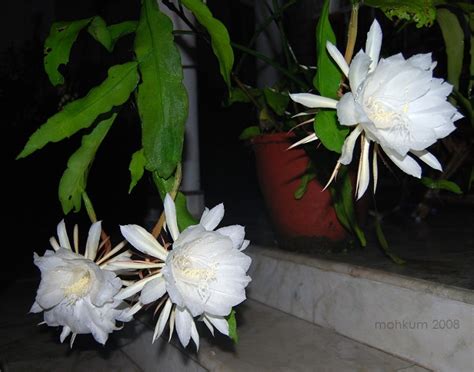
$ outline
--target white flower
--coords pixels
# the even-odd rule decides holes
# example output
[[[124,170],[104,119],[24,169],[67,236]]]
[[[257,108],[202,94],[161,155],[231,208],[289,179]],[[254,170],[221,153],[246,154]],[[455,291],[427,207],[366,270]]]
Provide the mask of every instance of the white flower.
[[[199,338],[193,318],[199,315],[212,332],[215,326],[221,333],[228,335],[228,326],[225,316],[229,315],[232,308],[246,299],[245,288],[251,280],[246,274],[251,262],[250,258],[241,251],[248,246],[249,241],[244,239],[245,232],[243,227],[238,225],[225,227],[213,231],[223,218],[224,208],[222,204],[204,212],[198,225],[190,226],[180,233],[177,225],[175,204],[168,194],[164,203],[167,227],[174,242],[172,251],[167,252],[156,240],[153,236],[137,225],[121,226],[122,234],[134,247],[142,252],[164,261],[165,265],[159,272],[138,282],[133,289],[124,291],[123,299],[141,290],[140,303],[147,304],[153,302],[168,293],[169,297],[165,301],[155,329],[154,340],[161,335],[168,320],[170,321],[170,338],[175,326],[179,338],[183,346],[187,346],[191,337],[198,348]]]
[[[122,284],[121,280],[113,272],[102,269],[92,260],[96,258],[101,230],[101,222],[96,222],[91,226],[86,246],[85,256],[78,254],[77,237],[77,229],[75,233],[75,252],[72,251],[63,220],[57,227],[59,245],[54,237],[49,240],[54,250],[47,250],[42,258],[34,252],[34,262],[41,272],[41,280],[34,303],[30,311],[34,313],[44,312],[44,323],[50,326],[63,326],[60,337],[61,343],[72,331],[71,348],[77,334],[86,334],[91,333],[97,342],[105,344],[110,333],[120,328],[115,325],[116,321],[129,321],[132,317],[123,309],[118,308],[125,304],[113,297],[120,291]]]
[[[339,121],[343,125],[355,127],[350,135],[346,138],[338,164],[349,164],[352,160],[356,139],[361,136],[361,154],[357,181],[358,199],[364,194],[370,181],[369,160],[370,141],[377,143],[388,157],[404,172],[418,178],[421,178],[421,167],[409,154],[414,155],[434,169],[441,170],[441,163],[425,149],[433,144],[439,139],[445,137],[455,129],[453,122],[463,117],[445,98],[452,92],[452,86],[442,80],[433,77],[433,70],[436,65],[432,60],[431,54],[418,54],[406,60],[400,53],[379,61],[382,38],[382,32],[378,22],[374,21],[368,33],[365,51],[361,50],[354,58],[349,67],[341,54],[334,45],[327,43],[327,50],[349,80],[351,91],[347,93],[338,101],[310,94],[300,94],[292,95],[292,99],[308,107],[327,107],[336,108]],[[377,148],[374,147],[373,161],[374,183],[374,192],[377,184]],[[337,165],[330,182],[337,172]]]

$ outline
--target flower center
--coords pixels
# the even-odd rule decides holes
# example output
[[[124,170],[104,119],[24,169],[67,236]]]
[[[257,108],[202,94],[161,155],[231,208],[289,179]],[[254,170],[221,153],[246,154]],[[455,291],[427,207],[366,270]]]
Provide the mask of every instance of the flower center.
[[[367,115],[374,124],[378,129],[386,129],[399,126],[405,127],[405,120],[404,115],[408,110],[408,104],[405,104],[402,109],[402,112],[398,112],[388,107],[373,97],[369,97],[366,102],[365,107]]]
[[[184,252],[173,257],[173,270],[176,274],[177,279],[189,285],[196,287],[199,295],[204,301],[208,299],[210,295],[209,288],[210,283],[216,279],[216,269],[208,264],[203,260],[197,257],[189,257]],[[195,267],[200,264],[203,267]]]
[[[90,286],[91,282],[91,276],[89,271],[82,271],[79,273],[75,273],[74,276],[76,279],[78,275],[79,277],[78,279],[73,281],[73,283],[65,288],[64,291],[65,295],[69,297],[73,300],[76,300],[85,296],[89,291]]]

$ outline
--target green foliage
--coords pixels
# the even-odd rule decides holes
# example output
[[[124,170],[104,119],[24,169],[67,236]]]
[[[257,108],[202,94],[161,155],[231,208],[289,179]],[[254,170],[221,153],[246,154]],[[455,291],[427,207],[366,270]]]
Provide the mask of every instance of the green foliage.
[[[421,181],[427,188],[431,189],[435,189],[446,190],[454,193],[459,195],[463,193],[460,187],[455,183],[451,181],[443,179],[438,180],[434,180],[430,178],[426,177],[422,177]]]
[[[89,25],[87,30],[92,37],[106,48],[110,53],[113,49],[112,38],[109,30],[103,18],[97,16],[92,19]]]
[[[133,154],[129,167],[129,169],[131,176],[131,180],[129,188],[129,194],[131,192],[138,182],[142,177],[144,173],[146,161],[143,149],[140,149]]]
[[[229,336],[232,340],[234,343],[238,343],[237,325],[236,316],[235,317],[236,314],[234,309],[232,309],[230,314],[228,315],[227,320],[229,328]]]
[[[285,92],[286,93],[279,92],[274,89],[270,88],[264,88],[263,92],[264,94],[265,100],[268,105],[276,114],[280,116],[284,114],[289,102],[289,95]]]
[[[175,203],[177,216],[177,221],[180,232],[192,225],[196,225],[198,222],[189,212],[187,206],[186,197],[182,192],[178,192],[175,199]]]
[[[326,148],[337,153],[341,153],[344,142],[346,137],[349,132],[349,128],[345,126],[340,125],[337,120],[336,110],[321,110],[316,114],[314,124],[314,129],[317,136]]]
[[[60,66],[69,62],[70,51],[80,31],[89,24],[91,18],[67,22],[54,22],[50,30],[50,33],[45,42],[44,51],[44,64],[45,70],[52,84],[56,86],[64,83],[64,77],[58,70]]]
[[[111,41],[111,45],[112,49],[113,49],[117,41],[122,37],[130,34],[135,32],[137,27],[138,22],[134,21],[126,21],[108,26],[109,34],[110,32]]]
[[[298,200],[299,200],[303,197],[307,190],[309,182],[315,178],[317,176],[313,173],[306,173],[302,176],[300,184],[294,193],[294,198]]]
[[[99,147],[109,130],[117,115],[113,113],[110,118],[104,120],[98,124],[90,134],[83,136],[80,148],[69,158],[67,167],[59,183],[59,199],[61,203],[64,214],[68,214],[73,208],[75,212],[80,211],[82,195],[86,188],[88,174],[96,153]]]
[[[388,242],[383,232],[380,219],[377,215],[375,218],[375,230],[378,241],[384,252],[391,260],[397,264],[402,265],[406,263],[406,261],[405,261],[399,257],[394,253],[392,251],[389,246]]]
[[[142,80],[138,88],[137,103],[142,125],[142,140],[145,157],[147,162],[146,167],[149,171],[158,172],[159,176],[166,179],[172,175],[181,157],[184,135],[184,130],[188,109],[187,93],[183,84],[183,76],[179,51],[173,42],[172,23],[168,17],[160,11],[155,1],[151,0],[143,0],[141,14],[137,29],[134,50],[139,63],[139,69]]]
[[[226,28],[220,21],[214,18],[207,5],[200,0],[181,0],[181,3],[193,13],[199,23],[204,27],[205,27],[211,38],[211,45],[214,53],[218,60],[220,68],[220,72],[229,89],[231,88],[231,73],[234,61],[234,56],[232,48],[230,44],[230,38]]]
[[[364,0],[363,3],[369,6],[381,9],[389,19],[393,20],[396,19],[404,20],[416,23],[416,27],[419,28],[432,25],[436,17],[436,9],[432,0]]]
[[[238,138],[241,140],[248,140],[261,134],[261,132],[260,127],[256,126],[251,126],[246,128],[245,128]]]
[[[125,102],[138,83],[137,64],[133,62],[123,64],[111,67],[108,72],[108,77],[98,86],[91,89],[87,95],[68,104],[62,110],[51,117],[31,136],[24,148],[17,158],[22,158],[27,156],[51,142],[57,142],[69,137],[80,130],[89,127],[96,119],[100,115],[108,112],[114,107],[119,106]]]

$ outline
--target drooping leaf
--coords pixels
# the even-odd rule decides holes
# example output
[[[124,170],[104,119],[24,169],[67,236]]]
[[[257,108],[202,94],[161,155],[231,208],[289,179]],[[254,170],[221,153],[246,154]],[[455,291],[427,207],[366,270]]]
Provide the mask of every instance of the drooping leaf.
[[[234,309],[232,309],[230,314],[228,315],[227,319],[229,330],[229,336],[232,340],[234,343],[238,343],[237,324],[236,318],[235,314],[236,314]]]
[[[107,134],[117,115],[115,112],[110,118],[104,120],[98,124],[90,134],[83,136],[81,146],[69,159],[67,164],[67,168],[63,174],[59,184],[59,199],[61,203],[64,214],[68,214],[73,208],[75,212],[80,211],[82,195],[86,188],[88,174],[96,153],[100,145]]]
[[[38,150],[50,142],[58,142],[91,125],[99,115],[109,112],[114,106],[118,106],[124,103],[135,88],[138,82],[137,64],[133,62],[123,64],[111,67],[108,72],[108,77],[98,86],[91,89],[85,97],[76,100],[64,106],[63,110],[50,117],[47,122],[40,127],[29,139],[22,152],[18,155],[17,159],[25,157]]]
[[[316,29],[317,70],[317,72],[312,83],[322,96],[336,99],[341,79],[341,73],[339,69],[328,53],[326,47],[327,40],[336,46],[336,38],[328,18],[330,1],[329,0],[325,0]]]
[[[136,21],[126,21],[108,26],[109,31],[111,38],[111,45],[112,49],[113,49],[117,41],[122,37],[130,34],[135,32],[137,27],[138,22]]]
[[[231,73],[234,61],[234,54],[230,42],[230,38],[226,28],[218,19],[214,18],[207,6],[202,0],[181,0],[181,3],[193,13],[199,23],[204,27],[205,27],[211,38],[212,49],[218,60],[220,68],[220,72],[229,89],[231,88]]]
[[[278,92],[273,89],[269,88],[265,88],[264,91],[265,101],[277,115],[283,115],[288,105],[289,101],[289,95],[284,93]]]
[[[64,77],[58,70],[61,65],[68,63],[70,53],[72,46],[76,40],[79,33],[82,29],[88,25],[92,18],[66,22],[57,22],[53,23],[48,36],[45,42],[44,49],[44,67],[51,83],[56,86],[64,83]]]
[[[113,50],[111,34],[104,19],[99,16],[95,16],[89,24],[87,31],[94,39],[100,43],[110,52]]]
[[[404,20],[416,23],[416,27],[419,28],[432,25],[436,17],[436,9],[432,0],[364,0],[364,4],[373,7],[381,9],[390,20],[397,19]]]
[[[177,216],[177,221],[180,232],[192,225],[195,225],[199,222],[189,213],[187,206],[186,196],[182,192],[178,192],[175,199],[175,203]]]
[[[316,114],[314,124],[314,129],[317,136],[325,147],[330,150],[341,154],[343,144],[345,139],[349,132],[349,128],[345,126],[340,125],[337,120],[336,111],[332,110],[321,110]]]
[[[434,180],[428,177],[422,177],[421,182],[428,188],[433,189],[437,189],[446,190],[454,193],[459,195],[463,193],[460,187],[455,183],[451,181],[443,179],[438,180]]]
[[[387,240],[383,232],[380,219],[377,215],[375,218],[375,230],[378,241],[384,252],[391,260],[397,264],[402,265],[406,263],[406,261],[401,258],[393,252],[390,248]]]
[[[459,89],[459,79],[462,71],[464,51],[464,32],[456,15],[447,9],[443,8],[437,9],[437,15],[436,19],[441,29],[445,45],[447,57],[448,73],[447,79],[449,83],[453,85],[455,89]]]
[[[146,168],[153,172],[157,171],[161,178],[167,179],[172,175],[181,158],[184,135],[184,130],[188,109],[187,93],[183,84],[183,75],[179,51],[174,43],[172,31],[173,29],[171,20],[159,10],[157,3],[153,0],[143,0],[140,18],[136,32],[135,44],[134,49],[138,60],[142,81],[138,88],[137,102],[142,125],[142,141],[146,162]]]
[[[307,173],[302,176],[300,184],[294,193],[294,198],[298,200],[302,198],[306,192],[309,182],[317,176],[313,173]]]
[[[129,169],[131,176],[131,180],[129,188],[129,194],[131,192],[138,182],[142,177],[144,173],[146,160],[144,154],[143,149],[140,149],[133,154],[129,167]]]
[[[252,126],[245,128],[238,138],[241,140],[248,140],[252,138],[261,134],[261,131],[259,127],[257,126]]]

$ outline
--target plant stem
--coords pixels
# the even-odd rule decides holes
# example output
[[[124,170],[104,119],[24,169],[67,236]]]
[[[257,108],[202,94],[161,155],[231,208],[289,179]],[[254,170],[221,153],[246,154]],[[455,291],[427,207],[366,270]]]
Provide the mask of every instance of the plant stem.
[[[251,94],[247,88],[234,73],[233,75],[232,73],[232,77],[235,82],[237,85],[251,101],[258,110],[261,110],[262,108],[258,102]]]
[[[344,58],[349,65],[353,55],[357,37],[358,25],[358,16],[359,4],[353,4],[351,15],[348,28],[348,38]]]
[[[178,163],[175,174],[175,177],[172,189],[168,192],[174,201],[175,198],[182,180],[182,170],[181,163]],[[165,222],[165,215],[164,210],[152,230],[152,235],[156,238],[158,237],[160,233]]]
[[[93,223],[97,222],[97,218],[92,202],[88,196],[87,192],[84,190],[82,193],[82,198],[88,215],[91,222]],[[105,252],[107,252],[112,248],[110,238],[106,232],[102,229],[101,234],[101,238],[104,243],[105,248]]]

